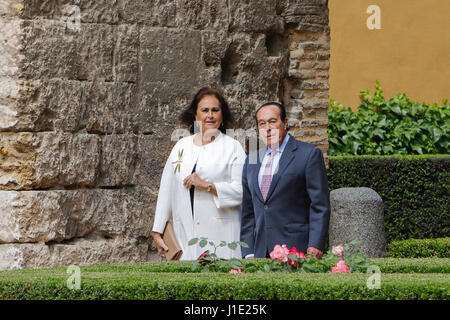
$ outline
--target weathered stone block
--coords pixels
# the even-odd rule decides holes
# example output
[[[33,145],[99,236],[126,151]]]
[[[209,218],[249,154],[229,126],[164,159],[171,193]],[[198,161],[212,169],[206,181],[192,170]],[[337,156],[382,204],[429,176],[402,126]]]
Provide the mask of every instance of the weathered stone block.
[[[8,17],[12,17],[20,15],[23,11],[23,1],[19,0],[0,0],[0,18]]]
[[[328,119],[321,120],[317,119],[313,119],[315,120],[303,120],[300,122],[300,126],[303,128],[305,128],[310,127],[308,128],[315,127],[326,127],[328,123]]]
[[[184,108],[186,108],[196,91],[202,87],[213,85],[219,81],[220,74],[215,67],[211,74],[209,69],[205,70],[201,55],[201,32],[197,31],[176,30],[144,27],[140,34],[141,38],[140,52],[139,97],[137,116],[139,120],[139,131],[146,133],[158,132],[161,136],[170,136],[178,121],[178,117]]]
[[[137,151],[136,168],[133,178],[132,184],[137,185],[152,187],[159,185],[163,169],[172,148],[177,140],[175,136],[172,139],[171,136],[162,136],[158,137],[151,135],[141,135],[138,139],[137,145],[138,153]]]
[[[83,83],[78,81],[56,79],[54,80],[42,80],[22,81],[20,88],[20,93],[14,103],[14,107],[16,111],[16,117],[17,123],[12,129],[15,131],[49,131],[54,130],[71,132],[80,130],[83,126],[83,119],[85,111],[85,107],[82,103],[83,91]]]
[[[22,45],[21,37],[22,31],[22,25],[20,20],[11,20],[5,19],[0,17],[0,79],[7,77],[13,77],[18,75],[19,70],[21,61],[25,58],[22,52],[21,53]]]
[[[280,33],[284,32],[284,21],[277,13],[277,5],[276,1],[269,0],[251,1],[245,1],[233,0],[229,2],[230,20],[230,31],[249,32]]]
[[[83,93],[80,105],[84,108],[82,126],[90,133],[118,133],[116,134],[137,132],[140,126],[146,125],[148,120],[139,113],[138,99],[139,97],[138,86],[132,83],[118,82],[111,83],[97,81],[93,82],[83,82]]]
[[[130,185],[135,171],[138,154],[137,146],[138,136],[134,135],[106,135],[102,140],[102,148],[99,178],[96,184],[101,187],[108,186],[119,186]]]
[[[301,71],[297,70],[289,70],[288,76],[297,79],[313,79],[316,77],[316,73],[314,71],[310,70]]]
[[[176,21],[177,26],[198,29],[228,30],[228,24],[230,19],[227,1],[207,0],[176,0],[177,5],[176,10]]]
[[[348,243],[352,241],[359,241],[355,247],[368,258],[373,258],[384,257],[386,253],[386,245],[384,229],[384,224],[383,203],[381,197],[373,190],[369,188],[339,188],[341,189],[332,190],[330,194],[331,211],[329,237],[330,246],[334,246],[343,243]]]
[[[0,78],[0,86],[2,89],[0,92],[0,131],[6,130],[10,130],[18,125],[19,119],[14,101],[19,97],[20,87],[17,81],[10,78]]]
[[[255,102],[274,98],[279,96],[281,92],[281,82],[287,71],[286,61],[288,52],[287,45],[282,54],[278,57],[269,57],[267,51],[265,35],[258,35],[252,36],[244,34],[235,34],[222,62],[222,75],[221,80],[228,94],[234,98],[243,100],[247,99],[251,96]]]
[[[28,190],[34,188],[45,188],[55,186],[94,186],[100,161],[100,138],[94,135],[81,134],[75,135],[64,133],[44,132],[46,133],[5,133],[1,135],[2,143],[9,151],[8,156],[0,162],[0,190]]]
[[[156,260],[157,254],[149,252],[149,244],[135,239],[123,238],[116,238],[114,239],[77,239],[67,244],[59,244],[47,245],[43,243],[31,244],[6,244],[0,245],[0,270],[5,270],[29,268],[39,268],[60,267],[72,265],[77,265],[110,264],[140,262],[151,260]]]
[[[161,26],[172,27],[176,26],[177,10],[177,2],[172,0],[118,0],[118,12],[120,19],[126,23],[139,24],[154,26]]]
[[[89,1],[91,0],[5,0],[1,0],[0,2],[10,2],[9,7],[9,13],[20,17],[24,19],[49,19],[61,21],[65,21],[69,18],[74,18],[75,14],[79,14],[80,21],[83,23],[100,23],[113,24],[119,21],[117,6],[117,1],[105,0]]]
[[[328,81],[324,80],[305,80],[304,82],[303,80],[299,86],[299,89],[306,90],[314,90],[316,89],[325,90],[329,89],[329,86]]]
[[[98,236],[110,238],[124,235],[136,238],[150,238],[153,219],[154,202],[156,193],[145,187],[112,190],[104,189],[28,191],[0,191],[0,243],[17,243],[56,242],[70,241],[76,238]]]
[[[114,77],[116,81],[136,82],[138,71],[138,58],[139,36],[138,30],[136,26],[119,25],[115,33],[116,35],[116,47],[114,51]]]
[[[114,44],[113,27],[108,25],[81,24],[80,31],[67,28],[65,23],[51,20],[36,20],[30,21],[26,20],[22,22],[23,36],[22,40],[24,59],[21,65],[21,75],[29,79],[62,78],[84,80],[88,79],[101,78],[109,81],[113,81],[113,52]]]
[[[200,34],[202,35],[202,54],[203,60],[207,66],[216,64],[220,64],[221,60],[225,57],[226,52],[228,48],[231,43],[231,39],[227,37],[227,33],[222,31],[217,32],[213,31],[204,31]]]
[[[136,132],[138,124],[147,120],[138,117],[136,104],[137,98],[137,87],[134,83],[116,82],[118,83],[95,81],[96,82],[59,79],[26,81],[6,79],[0,81],[8,89],[0,93],[0,106],[4,102],[5,108],[1,111],[5,116],[0,121],[0,131],[56,131],[75,132],[85,129],[89,132],[96,133],[115,133]]]
[[[202,71],[201,50],[200,46],[201,42],[201,33],[198,31],[176,30],[160,28],[150,28],[144,27],[141,32],[140,44],[140,77],[142,85],[154,88],[152,96],[161,103],[173,102],[176,97],[183,97],[190,96],[191,92],[199,86]]]

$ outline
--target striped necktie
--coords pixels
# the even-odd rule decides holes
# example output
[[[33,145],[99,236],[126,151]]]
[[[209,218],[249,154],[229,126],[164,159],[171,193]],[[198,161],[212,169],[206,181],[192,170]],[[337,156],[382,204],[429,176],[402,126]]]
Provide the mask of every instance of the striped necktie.
[[[271,150],[271,153],[269,158],[266,164],[262,178],[261,185],[260,189],[264,200],[265,201],[269,190],[272,178],[272,166],[273,160],[277,152],[276,150]]]

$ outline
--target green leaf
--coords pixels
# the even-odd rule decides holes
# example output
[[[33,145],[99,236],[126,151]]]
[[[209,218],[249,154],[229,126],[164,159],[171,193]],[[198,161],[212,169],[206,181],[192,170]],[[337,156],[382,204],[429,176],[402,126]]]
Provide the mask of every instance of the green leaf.
[[[311,264],[303,264],[302,268],[304,272],[308,272],[317,273],[321,271],[321,269]]]
[[[236,242],[232,242],[228,244],[228,247],[233,250],[235,250],[237,247],[237,243]]]
[[[209,273],[210,271],[208,267],[204,267],[201,271],[201,273]]]
[[[236,269],[244,267],[243,266],[242,262],[236,259],[237,260],[234,260],[230,261],[230,265],[232,269]]]
[[[299,256],[298,258],[295,254],[291,254],[287,256],[289,257],[288,258],[293,261],[298,261],[299,260]]]
[[[198,238],[195,238],[191,239],[188,243],[189,246],[194,245],[198,242],[199,239]]]
[[[249,248],[249,245],[247,243],[240,241],[238,241],[238,243],[241,247],[245,248]]]
[[[205,239],[202,239],[199,244],[199,245],[201,248],[205,247],[208,243],[209,242]]]

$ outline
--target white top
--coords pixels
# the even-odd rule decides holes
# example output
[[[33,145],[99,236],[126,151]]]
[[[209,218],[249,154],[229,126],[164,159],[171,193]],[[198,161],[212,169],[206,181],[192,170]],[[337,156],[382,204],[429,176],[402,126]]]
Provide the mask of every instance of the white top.
[[[175,234],[183,250],[182,260],[193,260],[206,250],[214,251],[214,247],[209,246],[201,248],[197,245],[188,247],[187,243],[194,237],[204,237],[218,245],[223,240],[228,242],[240,240],[240,216],[242,197],[242,171],[246,155],[242,147],[238,141],[224,134],[220,133],[213,142],[203,146],[197,146],[194,142],[194,135],[180,139],[173,148],[166,162],[162,175],[154,219],[153,231],[163,233],[166,224],[172,215]],[[183,186],[183,180],[192,173],[195,163],[197,163],[196,172],[201,179],[214,183],[217,191],[217,196],[209,192],[196,189],[194,195],[194,209],[192,215],[189,190]],[[240,248],[233,250],[225,247],[217,249],[218,256],[224,258],[241,257]]]

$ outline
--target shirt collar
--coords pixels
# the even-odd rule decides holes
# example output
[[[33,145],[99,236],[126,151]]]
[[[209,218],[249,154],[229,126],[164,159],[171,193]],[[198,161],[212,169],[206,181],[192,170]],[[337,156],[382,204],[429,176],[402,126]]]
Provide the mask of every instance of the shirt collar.
[[[284,150],[287,143],[289,139],[289,134],[286,134],[286,135],[282,143],[279,147],[279,148],[275,149],[277,150],[277,153],[281,154]],[[271,153],[271,149],[269,146],[266,153],[266,155],[269,155]]]

